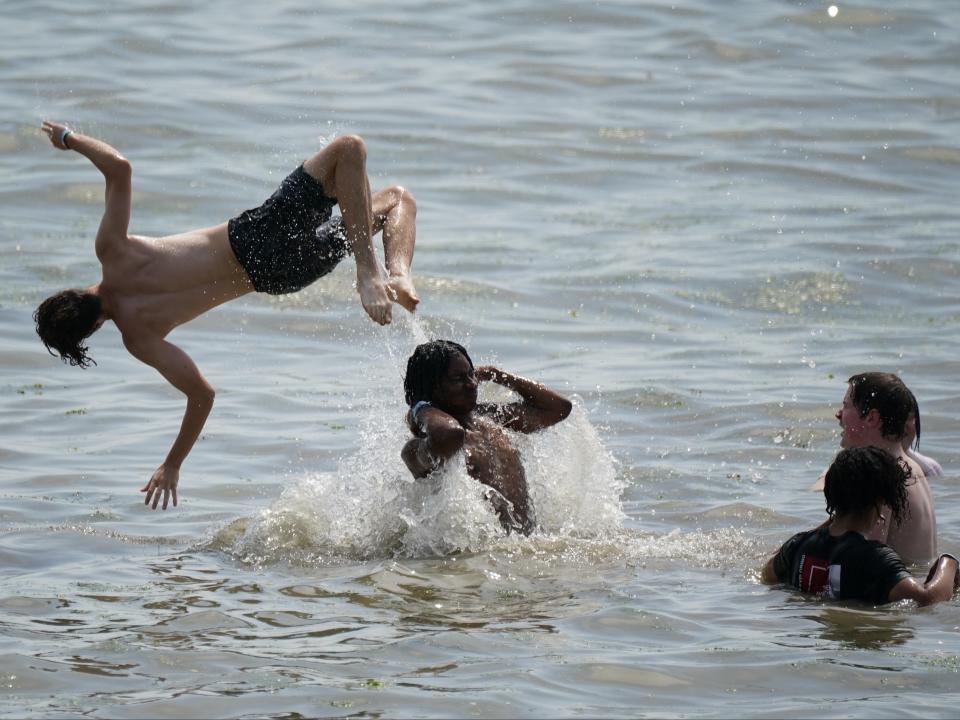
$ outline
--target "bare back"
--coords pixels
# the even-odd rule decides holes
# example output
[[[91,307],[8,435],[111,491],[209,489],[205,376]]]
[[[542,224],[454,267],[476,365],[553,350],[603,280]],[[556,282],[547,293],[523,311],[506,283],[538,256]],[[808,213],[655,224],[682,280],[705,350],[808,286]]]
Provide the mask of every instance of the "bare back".
[[[900,459],[907,463],[911,471],[911,477],[907,481],[907,515],[900,526],[892,523],[887,534],[886,543],[908,562],[927,562],[937,554],[937,533],[936,520],[933,502],[928,482],[920,466],[905,454],[901,454]]]
[[[164,337],[174,328],[223,303],[253,291],[253,285],[230,248],[226,223],[217,226],[156,238],[129,235],[126,242],[112,244],[100,257],[103,273],[100,292],[108,307],[112,318],[126,339],[146,337]]]

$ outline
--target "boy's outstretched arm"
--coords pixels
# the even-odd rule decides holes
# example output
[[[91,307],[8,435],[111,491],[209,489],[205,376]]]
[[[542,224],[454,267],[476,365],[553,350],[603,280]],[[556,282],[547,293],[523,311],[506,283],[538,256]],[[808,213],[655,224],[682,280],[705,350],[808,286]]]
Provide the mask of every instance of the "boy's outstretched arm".
[[[213,405],[215,392],[189,356],[182,350],[168,341],[160,339],[134,340],[124,337],[124,344],[133,356],[156,369],[168,382],[186,395],[187,404],[179,432],[163,463],[156,470],[140,492],[146,492],[145,503],[156,509],[162,496],[163,500],[162,509],[166,510],[171,497],[175,507],[178,502],[177,492],[180,468],[199,436]]]
[[[102,173],[105,179],[105,210],[97,233],[95,249],[98,257],[102,258],[115,244],[126,241],[130,218],[132,197],[132,169],[128,160],[107,143],[69,129],[66,125],[44,120],[41,127],[54,146],[62,150],[73,150],[88,158]]]

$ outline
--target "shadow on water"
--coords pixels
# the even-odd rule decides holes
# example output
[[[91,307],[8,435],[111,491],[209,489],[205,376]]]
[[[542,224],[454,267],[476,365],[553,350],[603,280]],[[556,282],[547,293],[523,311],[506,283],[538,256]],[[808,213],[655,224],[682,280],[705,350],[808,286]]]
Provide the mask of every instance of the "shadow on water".
[[[892,646],[905,644],[915,636],[913,630],[907,623],[906,618],[883,610],[872,611],[862,607],[831,606],[822,608],[822,612],[809,618],[822,626],[821,635],[822,639],[838,644],[843,648],[879,650]]]

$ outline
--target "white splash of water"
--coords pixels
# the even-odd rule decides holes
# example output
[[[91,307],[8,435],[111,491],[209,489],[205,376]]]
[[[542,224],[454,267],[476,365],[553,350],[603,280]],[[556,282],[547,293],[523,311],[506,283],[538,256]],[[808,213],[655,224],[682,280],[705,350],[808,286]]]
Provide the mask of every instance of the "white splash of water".
[[[412,478],[399,455],[410,435],[403,419],[407,407],[396,403],[396,394],[379,392],[363,399],[368,410],[360,425],[356,452],[342,458],[333,472],[309,474],[292,483],[271,506],[255,516],[237,521],[219,531],[211,544],[246,562],[257,564],[287,563],[310,565],[379,557],[430,557],[458,552],[476,552],[499,546],[514,547],[519,543],[553,542],[567,538],[606,538],[619,533],[624,518],[619,499],[625,483],[618,475],[615,461],[602,443],[577,397],[570,418],[552,428],[529,436],[509,432],[523,459],[539,528],[530,539],[506,535],[484,495],[484,486],[468,475],[461,455],[442,470],[421,481]],[[371,387],[402,378],[408,354],[414,345],[427,339],[426,331],[416,319],[406,322],[413,344],[389,341],[379,368],[370,368]]]

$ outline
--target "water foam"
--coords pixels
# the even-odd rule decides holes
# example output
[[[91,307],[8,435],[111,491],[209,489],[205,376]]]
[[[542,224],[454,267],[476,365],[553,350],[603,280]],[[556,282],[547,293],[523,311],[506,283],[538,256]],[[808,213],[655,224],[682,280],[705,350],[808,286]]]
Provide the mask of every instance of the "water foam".
[[[399,455],[410,435],[404,421],[406,407],[396,403],[396,394],[379,393],[363,399],[367,410],[361,422],[356,451],[340,459],[334,472],[310,473],[295,480],[270,507],[253,517],[236,521],[218,532],[211,545],[253,564],[291,563],[305,566],[380,557],[429,557],[459,552],[477,552],[499,546],[561,538],[601,538],[619,534],[624,517],[619,500],[625,484],[609,451],[604,446],[579,398],[574,397],[574,410],[566,421],[534,435],[509,433],[522,456],[539,527],[530,540],[505,534],[484,495],[484,487],[467,474],[462,455],[423,481],[412,478]],[[384,382],[400,378],[412,345],[426,340],[426,332],[417,320],[405,322],[407,339],[392,338],[365,373]],[[504,389],[484,386],[481,395],[504,399]]]

